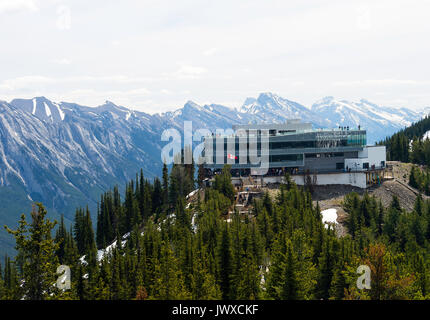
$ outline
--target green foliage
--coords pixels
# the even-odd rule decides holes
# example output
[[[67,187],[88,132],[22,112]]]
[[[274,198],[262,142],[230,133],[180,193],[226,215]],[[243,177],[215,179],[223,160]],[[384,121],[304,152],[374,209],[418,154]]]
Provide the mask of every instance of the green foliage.
[[[410,186],[415,188],[426,195],[430,195],[430,173],[428,168],[424,169],[420,169],[420,168],[414,165],[412,165],[409,178],[409,184]]]
[[[18,254],[16,258],[16,263],[18,267],[20,280],[22,278],[22,285],[15,289],[19,294],[30,300],[40,300],[52,298],[53,295],[58,294],[56,287],[54,285],[56,282],[56,271],[58,264],[58,258],[55,253],[59,249],[59,245],[55,243],[51,236],[51,232],[56,223],[45,218],[47,213],[42,204],[37,203],[37,210],[34,206],[31,215],[32,223],[28,223],[24,214],[21,217],[17,230],[12,230],[5,226],[6,230],[15,237]],[[13,267],[8,261],[8,268]],[[15,282],[15,280],[7,280]]]
[[[15,235],[19,254],[14,261],[7,257],[0,269],[0,299],[7,299],[192,299],[430,299],[429,257],[430,241],[430,202],[418,196],[413,210],[409,212],[401,208],[397,198],[386,208],[374,196],[351,193],[344,198],[343,208],[347,214],[346,224],[348,235],[341,237],[322,223],[319,205],[314,205],[309,191],[296,185],[288,176],[273,200],[267,192],[261,199],[255,199],[248,214],[240,214],[233,209],[235,190],[227,167],[215,178],[214,185],[199,193],[197,204],[187,202],[186,196],[194,186],[192,168],[177,164],[169,173],[166,166],[161,180],[148,181],[141,174],[128,184],[122,202],[117,187],[103,194],[98,207],[97,232],[95,237],[89,210],[77,209],[73,229],[67,230],[62,218],[52,240],[50,235],[54,224],[45,219],[46,212],[41,205],[32,214],[34,223],[28,224],[23,217],[16,231],[8,230]],[[70,266],[72,273],[72,290],[58,292],[52,284],[56,281],[55,268],[60,263]],[[372,290],[358,290],[356,268],[363,263],[372,269]]]
[[[235,192],[234,187],[231,182],[231,176],[230,171],[231,167],[230,165],[226,165],[223,169],[221,173],[221,174],[215,176],[214,189],[218,191],[231,200],[233,200],[235,195]]]

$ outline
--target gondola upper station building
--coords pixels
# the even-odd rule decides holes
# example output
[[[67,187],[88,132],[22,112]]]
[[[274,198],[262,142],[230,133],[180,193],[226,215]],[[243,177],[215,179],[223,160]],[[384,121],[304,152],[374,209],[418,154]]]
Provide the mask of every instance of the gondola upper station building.
[[[304,123],[299,120],[290,120],[283,124],[253,124],[233,126],[233,133],[229,135],[214,135],[206,137],[204,154],[205,160],[205,167],[210,174],[222,169],[225,164],[230,164],[234,182],[243,176],[264,174],[260,177],[266,182],[280,182],[284,172],[289,172],[297,184],[305,184],[306,175],[311,176],[313,183],[321,185],[332,184],[348,184],[364,188],[374,183],[379,183],[384,177],[386,165],[386,153],[385,146],[367,146],[366,130],[359,128],[342,127],[331,129],[313,129],[311,123]],[[254,160],[256,156],[267,160],[267,170]]]

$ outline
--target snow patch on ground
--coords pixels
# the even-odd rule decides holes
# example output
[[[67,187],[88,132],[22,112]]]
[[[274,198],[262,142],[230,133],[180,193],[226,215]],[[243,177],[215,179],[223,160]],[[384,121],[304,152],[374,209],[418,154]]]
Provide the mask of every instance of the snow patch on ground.
[[[45,112],[47,116],[48,117],[52,116],[51,115],[51,112],[50,107],[45,103],[47,102],[43,102],[45,108]]]
[[[114,248],[116,248],[117,243],[116,239],[113,243],[104,249],[98,250],[97,256],[97,260],[100,261],[107,255],[111,253]],[[121,240],[121,247],[124,247],[127,242],[127,240],[123,240],[122,242]]]
[[[79,258],[80,261],[82,265],[87,265],[87,263],[85,259],[85,256],[83,256]]]
[[[328,209],[321,211],[322,218],[322,222],[325,224],[325,228],[328,228],[328,225],[331,224],[337,224],[337,210],[333,208],[329,208],[331,209]]]
[[[37,102],[35,98],[33,100],[32,98],[33,106],[32,113],[34,116],[36,112]]]
[[[197,227],[195,219],[196,218],[196,214],[195,213],[192,217],[191,223],[194,234],[197,230]]]
[[[103,249],[98,250],[97,255],[97,259],[99,262],[107,255],[111,253],[114,248],[116,248],[117,244],[117,240],[114,241],[114,242],[105,248]],[[126,239],[121,241],[121,247],[123,248],[127,242],[127,238],[130,236],[130,232],[129,232],[124,235],[123,235],[122,239]],[[79,259],[82,265],[87,265],[87,261],[85,259],[86,256],[85,255],[79,258]],[[143,235],[143,232],[140,234]]]
[[[65,116],[64,112],[63,112],[58,104],[54,103],[55,107],[56,106],[60,116],[61,120],[64,120]]]
[[[430,130],[426,132],[425,132],[423,136],[423,140],[426,140],[430,138]]]
[[[191,197],[196,194],[199,190],[200,189],[197,189],[193,191],[188,194],[186,198],[187,200],[190,196]]]

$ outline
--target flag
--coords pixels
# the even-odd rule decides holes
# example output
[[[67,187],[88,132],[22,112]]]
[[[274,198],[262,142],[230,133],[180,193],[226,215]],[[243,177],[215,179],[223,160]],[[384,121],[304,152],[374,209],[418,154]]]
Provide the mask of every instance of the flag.
[[[237,156],[230,154],[228,154],[227,157],[229,159],[233,159],[233,160],[237,159]]]

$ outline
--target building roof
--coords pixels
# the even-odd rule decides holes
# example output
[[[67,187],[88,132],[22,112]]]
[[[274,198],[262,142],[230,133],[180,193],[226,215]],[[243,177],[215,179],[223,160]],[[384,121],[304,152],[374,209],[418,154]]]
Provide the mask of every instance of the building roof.
[[[233,130],[243,129],[244,130],[250,130],[254,129],[261,130],[267,129],[265,130],[294,130],[298,131],[307,130],[311,130],[312,128],[312,124],[310,123],[301,122],[297,119],[293,119],[281,124],[270,123],[266,124],[253,124],[237,125],[233,125]]]

